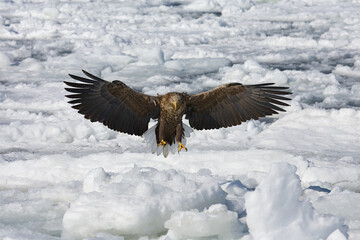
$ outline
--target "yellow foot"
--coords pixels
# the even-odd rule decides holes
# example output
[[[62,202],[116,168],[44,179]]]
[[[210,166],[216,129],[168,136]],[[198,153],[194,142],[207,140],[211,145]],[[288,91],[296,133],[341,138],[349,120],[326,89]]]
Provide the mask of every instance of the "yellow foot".
[[[159,146],[165,147],[165,146],[167,143],[163,140],[162,139],[158,145]]]
[[[187,151],[187,148],[180,142],[178,142],[179,145],[178,152],[182,151],[180,150],[183,149],[186,151]]]

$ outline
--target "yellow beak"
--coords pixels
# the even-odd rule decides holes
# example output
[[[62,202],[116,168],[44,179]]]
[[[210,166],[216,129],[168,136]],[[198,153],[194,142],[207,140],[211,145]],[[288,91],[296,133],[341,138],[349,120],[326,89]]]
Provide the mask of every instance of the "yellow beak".
[[[173,102],[173,104],[175,108],[175,110],[177,110],[178,102]]]

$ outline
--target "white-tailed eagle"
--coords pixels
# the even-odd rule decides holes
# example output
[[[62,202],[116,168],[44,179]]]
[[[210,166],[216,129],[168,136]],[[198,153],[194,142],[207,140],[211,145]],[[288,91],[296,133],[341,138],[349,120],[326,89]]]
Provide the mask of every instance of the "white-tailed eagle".
[[[72,94],[65,96],[71,99],[69,103],[88,119],[102,123],[111,129],[125,133],[141,136],[147,131],[150,119],[157,119],[158,123],[154,126],[156,143],[153,151],[160,149],[166,158],[170,146],[175,147],[179,151],[188,149],[184,146],[185,132],[190,130],[182,121],[183,116],[188,119],[191,127],[198,130],[211,129],[234,126],[251,119],[257,119],[286,110],[278,106],[289,106],[284,101],[291,100],[284,96],[292,93],[285,87],[273,86],[273,83],[266,83],[251,85],[244,85],[240,83],[230,83],[221,85],[211,90],[195,94],[191,94],[176,92],[170,92],[163,95],[151,96],[135,91],[122,82],[117,80],[110,82],[83,71],[88,78],[81,77],[70,74],[70,77],[79,82],[63,82],[71,88],[64,88]]]

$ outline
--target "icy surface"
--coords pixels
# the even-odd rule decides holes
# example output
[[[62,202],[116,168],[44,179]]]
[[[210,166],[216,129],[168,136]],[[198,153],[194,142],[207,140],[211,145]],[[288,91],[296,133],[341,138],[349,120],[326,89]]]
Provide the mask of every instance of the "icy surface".
[[[300,180],[295,174],[295,168],[287,163],[278,163],[273,165],[268,176],[262,180],[254,192],[247,193],[245,197],[245,205],[247,212],[247,223],[254,240],[269,240],[282,239],[305,240],[310,240],[325,239],[333,232],[337,230],[343,233],[346,233],[347,228],[343,225],[343,221],[338,218],[317,213],[312,206],[310,202],[306,201],[301,201],[300,198],[303,192],[301,187]]]
[[[0,239],[82,239],[95,240],[152,239],[231,239],[256,240],[267,234],[279,240],[288,240],[287,231],[297,231],[297,236],[316,237],[331,240],[360,240],[360,0],[337,0],[329,1],[307,0],[226,0],[69,1],[16,0],[0,2]],[[270,82],[289,87],[293,93],[287,112],[256,121],[251,120],[239,126],[216,130],[192,132],[186,143],[188,151],[165,158],[152,153],[142,138],[114,132],[100,124],[87,121],[66,103],[63,80],[69,80],[68,73],[81,75],[81,68],[108,80],[121,80],[136,90],[155,95],[171,91],[197,93],[231,81],[249,84]]]
[[[225,205],[221,204],[215,204],[201,212],[197,210],[183,211],[176,211],[166,223],[165,221],[165,227],[169,229],[167,236],[171,238],[180,239],[178,238],[191,239],[210,237],[216,237],[219,239],[239,239],[243,234],[244,225],[238,220],[237,212],[229,211]]]
[[[87,236],[92,236],[101,231],[109,231],[114,234],[138,236],[160,234],[165,232],[164,223],[171,215],[174,211],[183,210],[196,209],[200,211],[214,204],[221,203],[225,203],[226,194],[217,183],[217,179],[207,175],[200,176],[197,174],[182,174],[173,170],[160,171],[150,168],[136,168],[122,174],[114,174],[108,175],[100,168],[92,170],[86,177],[84,181],[84,191],[76,201],[72,202],[63,219],[63,228],[64,226],[63,238],[68,239],[81,239]],[[237,214],[231,211],[232,221],[237,221]],[[215,221],[215,223],[222,220],[220,215]]]

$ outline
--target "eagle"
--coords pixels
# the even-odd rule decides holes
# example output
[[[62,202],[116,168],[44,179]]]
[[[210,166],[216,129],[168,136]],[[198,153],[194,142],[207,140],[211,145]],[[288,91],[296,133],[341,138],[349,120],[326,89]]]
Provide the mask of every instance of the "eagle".
[[[238,125],[251,119],[257,119],[286,110],[279,106],[290,106],[285,102],[291,99],[285,96],[291,94],[287,87],[276,86],[272,83],[264,83],[252,85],[246,85],[236,82],[224,84],[210,90],[195,94],[189,94],[185,92],[169,92],[162,95],[152,96],[134,90],[119,80],[106,81],[83,70],[83,72],[88,78],[68,74],[76,82],[63,81],[68,86],[64,89],[72,94],[66,95],[70,99],[69,103],[81,114],[92,122],[99,121],[111,129],[124,133],[140,136],[144,136],[151,146],[152,151],[167,157],[170,149],[173,153],[183,149],[187,151],[184,140],[191,135],[192,128],[197,130],[225,128]],[[148,129],[150,119],[158,120],[154,126]],[[190,127],[182,122],[184,116],[189,121]]]

